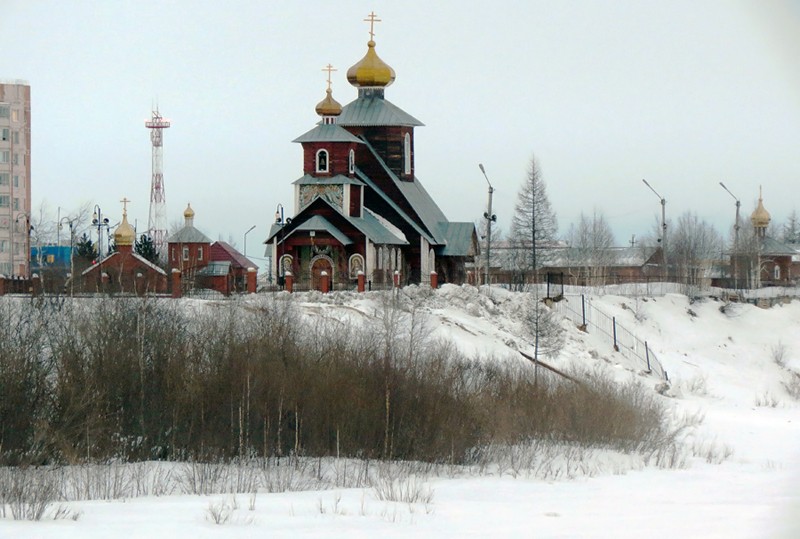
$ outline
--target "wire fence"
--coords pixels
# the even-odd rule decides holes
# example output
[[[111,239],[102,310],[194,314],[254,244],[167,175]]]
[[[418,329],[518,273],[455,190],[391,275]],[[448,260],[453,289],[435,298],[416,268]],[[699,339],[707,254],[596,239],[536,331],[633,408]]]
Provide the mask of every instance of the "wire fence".
[[[551,304],[554,310],[577,325],[581,329],[590,333],[596,333],[607,338],[614,349],[629,359],[641,364],[646,372],[655,374],[662,379],[668,380],[668,374],[654,352],[649,347],[646,341],[640,339],[632,332],[618,323],[615,317],[610,316],[599,309],[584,295],[565,295],[562,299]]]

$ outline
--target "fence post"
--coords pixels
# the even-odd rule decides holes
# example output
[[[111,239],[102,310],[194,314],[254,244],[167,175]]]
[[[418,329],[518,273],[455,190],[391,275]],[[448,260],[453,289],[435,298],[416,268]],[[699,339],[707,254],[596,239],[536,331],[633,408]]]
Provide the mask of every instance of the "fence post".
[[[430,285],[432,289],[436,289],[438,286],[438,276],[437,272],[431,270],[430,275]]]
[[[613,339],[613,347],[615,351],[619,352],[619,347],[617,343],[616,321],[615,317],[612,317]]]
[[[648,372],[651,372],[651,368],[649,354],[649,350],[648,345],[646,340],[644,343],[645,344],[645,348],[647,365]]]
[[[172,268],[172,288],[171,297],[177,299],[182,297],[182,282],[181,284],[182,277],[180,269],[176,268]]]
[[[320,278],[321,284],[321,292],[324,294],[328,293],[329,289],[329,280],[327,271],[322,271],[321,274],[321,280]]]
[[[582,309],[582,324],[581,329],[585,332],[587,327],[586,320],[585,296],[582,293],[581,297]]]
[[[257,270],[253,267],[248,267],[247,271],[246,284],[247,294],[254,294],[257,289]]]
[[[290,271],[286,271],[284,275],[285,281],[285,289],[290,295],[293,291],[293,283],[294,279],[293,275]]]
[[[363,293],[365,290],[365,276],[364,272],[359,270],[357,274],[357,289],[359,293]]]

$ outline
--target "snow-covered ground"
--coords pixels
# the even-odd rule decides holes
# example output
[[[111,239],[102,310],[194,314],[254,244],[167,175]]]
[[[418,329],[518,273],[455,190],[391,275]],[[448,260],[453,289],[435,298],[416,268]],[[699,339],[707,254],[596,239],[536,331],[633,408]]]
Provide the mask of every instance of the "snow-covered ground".
[[[0,538],[217,537],[439,537],[778,538],[800,538],[800,404],[784,387],[800,369],[800,300],[766,309],[744,304],[726,304],[710,299],[693,301],[676,293],[658,297],[594,296],[592,303],[642,339],[646,339],[671,376],[671,387],[662,398],[675,414],[705,418],[688,439],[684,465],[674,470],[645,466],[636,456],[588,452],[582,464],[557,480],[506,468],[480,474],[442,470],[437,476],[420,479],[422,499],[416,503],[381,501],[374,488],[349,488],[296,492],[198,496],[190,495],[132,498],[114,501],[86,501],[64,504],[77,518],[31,522],[0,519]],[[433,335],[454,340],[457,345],[487,361],[523,361],[515,349],[531,352],[523,320],[528,298],[496,288],[491,291],[446,286],[434,293],[420,287],[403,292],[419,299]],[[621,381],[637,378],[655,390],[658,378],[641,374],[641,367],[614,351],[608,340],[597,334],[584,333],[565,321],[567,337],[561,354],[547,361],[559,369],[578,364],[604,370]],[[305,315],[357,320],[374,315],[380,307],[379,294],[310,294],[296,296]],[[213,523],[215,510],[228,513],[224,524]]]

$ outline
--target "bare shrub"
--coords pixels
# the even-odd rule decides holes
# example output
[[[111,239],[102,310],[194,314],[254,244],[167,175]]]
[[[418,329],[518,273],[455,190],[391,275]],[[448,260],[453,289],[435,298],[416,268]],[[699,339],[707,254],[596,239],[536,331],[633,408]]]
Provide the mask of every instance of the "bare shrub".
[[[225,500],[219,500],[215,502],[210,502],[206,510],[206,518],[210,521],[218,525],[226,524],[230,519],[235,509]]]
[[[413,504],[419,503],[424,504],[430,504],[434,496],[434,490],[427,485],[424,478],[413,474],[409,475],[404,474],[402,469],[388,464],[379,467],[379,472],[373,481],[373,490],[377,499],[383,501],[389,501]]]
[[[779,406],[780,402],[777,397],[768,391],[763,392],[765,393],[760,394],[755,397],[754,402],[755,406],[760,407],[766,407],[775,408]]]
[[[782,368],[785,368],[788,354],[788,349],[786,345],[780,341],[770,347],[770,354],[771,358],[775,364]]]
[[[37,521],[42,519],[51,505],[57,500],[57,478],[51,469],[39,467],[29,467],[27,468],[6,468],[0,469],[0,513],[4,518],[6,514],[6,508],[10,509],[11,517],[15,520],[28,520]]]
[[[800,373],[793,371],[789,371],[788,380],[783,381],[784,387],[789,395],[796,400],[800,400]]]

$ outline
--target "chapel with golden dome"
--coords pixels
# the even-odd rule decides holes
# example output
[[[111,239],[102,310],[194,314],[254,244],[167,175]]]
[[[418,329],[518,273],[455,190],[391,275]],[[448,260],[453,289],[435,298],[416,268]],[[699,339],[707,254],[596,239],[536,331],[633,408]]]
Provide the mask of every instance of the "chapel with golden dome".
[[[365,55],[347,70],[346,79],[357,91],[357,98],[343,106],[334,98],[332,76],[337,70],[330,63],[323,69],[327,74],[325,97],[314,108],[320,119],[316,126],[293,141],[301,145],[303,153],[303,176],[294,181],[294,217],[284,219],[282,204],[265,243],[272,262],[271,277],[281,283],[287,271],[299,282],[315,289],[323,272],[331,278],[333,288],[348,289],[361,271],[370,283],[388,283],[397,273],[402,283],[426,282],[432,272],[437,273],[440,282],[467,282],[466,265],[478,251],[477,234],[473,222],[450,222],[416,177],[414,129],[424,124],[385,98],[386,89],[396,81],[395,70],[378,55],[374,24],[381,21],[373,12],[364,20],[369,23],[369,38]]]

